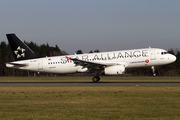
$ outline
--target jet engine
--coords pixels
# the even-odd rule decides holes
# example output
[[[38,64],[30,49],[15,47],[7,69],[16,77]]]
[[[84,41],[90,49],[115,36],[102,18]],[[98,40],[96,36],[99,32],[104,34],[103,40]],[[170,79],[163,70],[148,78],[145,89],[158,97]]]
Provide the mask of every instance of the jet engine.
[[[118,75],[126,73],[125,72],[125,66],[123,65],[115,65],[113,66],[109,66],[104,68],[105,75]]]

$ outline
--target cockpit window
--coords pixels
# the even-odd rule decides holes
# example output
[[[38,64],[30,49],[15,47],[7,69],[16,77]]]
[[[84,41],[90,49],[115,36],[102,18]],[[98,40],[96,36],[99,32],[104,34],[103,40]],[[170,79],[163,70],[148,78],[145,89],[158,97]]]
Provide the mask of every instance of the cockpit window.
[[[167,52],[161,52],[161,55],[170,54]]]

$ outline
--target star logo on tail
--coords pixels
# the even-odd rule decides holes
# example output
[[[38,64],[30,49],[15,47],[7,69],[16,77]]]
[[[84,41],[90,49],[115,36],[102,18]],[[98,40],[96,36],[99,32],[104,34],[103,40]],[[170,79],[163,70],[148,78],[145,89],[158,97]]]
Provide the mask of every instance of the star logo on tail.
[[[25,52],[26,50],[22,48],[19,46],[18,46],[17,50],[14,51],[14,52],[17,57],[18,58],[25,57]]]

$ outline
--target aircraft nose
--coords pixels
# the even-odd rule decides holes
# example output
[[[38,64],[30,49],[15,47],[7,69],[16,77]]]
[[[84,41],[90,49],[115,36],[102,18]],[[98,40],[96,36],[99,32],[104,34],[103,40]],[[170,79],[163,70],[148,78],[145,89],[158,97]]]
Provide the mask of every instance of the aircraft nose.
[[[170,59],[172,62],[176,61],[176,57],[177,56],[171,55]]]

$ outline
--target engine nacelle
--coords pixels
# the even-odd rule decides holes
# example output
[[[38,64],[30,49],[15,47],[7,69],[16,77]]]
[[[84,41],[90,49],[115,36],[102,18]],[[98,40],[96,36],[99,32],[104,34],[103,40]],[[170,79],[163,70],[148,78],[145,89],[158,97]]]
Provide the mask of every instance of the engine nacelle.
[[[105,68],[104,69],[105,75],[118,75],[126,73],[125,72],[125,66],[123,65],[116,65],[112,66],[109,66]]]
[[[76,71],[78,72],[88,72],[88,68],[81,68]]]

